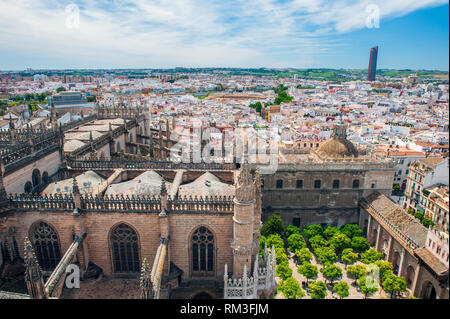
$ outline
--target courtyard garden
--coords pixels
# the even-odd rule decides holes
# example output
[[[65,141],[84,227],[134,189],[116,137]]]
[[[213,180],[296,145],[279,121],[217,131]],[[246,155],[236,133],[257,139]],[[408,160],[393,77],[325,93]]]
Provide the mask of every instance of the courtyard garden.
[[[281,218],[277,215],[272,215],[261,228],[260,255],[263,251],[266,244],[268,248],[274,246],[276,255],[276,280],[278,284],[275,299],[332,299],[345,298],[354,299],[405,298],[406,292],[406,279],[393,274],[393,265],[389,262],[383,260],[384,255],[371,248],[361,229],[355,224],[346,224],[340,227],[327,226],[323,227],[317,224],[307,226],[302,229],[291,225],[284,227]]]

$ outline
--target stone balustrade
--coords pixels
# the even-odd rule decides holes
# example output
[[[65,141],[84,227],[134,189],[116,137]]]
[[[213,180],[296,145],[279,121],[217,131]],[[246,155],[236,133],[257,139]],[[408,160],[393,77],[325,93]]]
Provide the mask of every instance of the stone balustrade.
[[[228,164],[212,163],[176,163],[169,161],[151,161],[129,160],[116,161],[96,160],[85,160],[67,159],[67,168],[70,170],[114,170],[119,168],[133,170],[175,170],[179,169],[196,170],[236,170],[236,165],[232,163]]]
[[[247,268],[245,264],[242,278],[228,278],[227,266],[225,263],[224,280],[224,299],[258,299],[258,291],[272,291],[276,288],[275,275],[276,259],[274,246],[269,252],[266,245],[264,252],[264,256],[261,260],[256,256],[253,268],[253,276],[247,277]]]
[[[80,205],[79,209],[89,212],[125,212],[148,213],[157,213],[161,212],[161,197],[147,196],[108,196],[101,197],[89,195],[80,195]],[[170,213],[190,213],[194,212],[203,213],[234,213],[234,204],[233,197],[223,197],[219,196],[211,197],[188,197],[178,197],[172,198],[168,195],[167,202],[167,208]],[[19,210],[29,210],[72,211],[76,208],[74,196],[71,194],[37,195],[18,194],[9,196],[9,200],[12,206]]]

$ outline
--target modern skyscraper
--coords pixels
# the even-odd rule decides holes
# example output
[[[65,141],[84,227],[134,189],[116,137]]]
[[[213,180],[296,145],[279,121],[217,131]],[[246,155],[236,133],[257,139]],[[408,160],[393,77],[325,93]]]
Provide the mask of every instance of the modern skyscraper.
[[[370,56],[368,70],[367,80],[370,81],[375,81],[376,71],[377,60],[378,46],[371,48],[370,52]]]

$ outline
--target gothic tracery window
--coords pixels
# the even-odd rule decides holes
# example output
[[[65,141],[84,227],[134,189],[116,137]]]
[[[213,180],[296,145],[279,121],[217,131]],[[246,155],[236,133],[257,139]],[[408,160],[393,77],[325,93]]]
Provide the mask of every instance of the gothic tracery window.
[[[51,226],[44,222],[39,222],[35,227],[32,233],[32,237],[37,259],[39,264],[44,271],[50,271],[54,269],[57,265],[61,259],[60,248],[58,237],[56,232]]]
[[[111,234],[112,253],[114,272],[140,272],[140,262],[139,253],[138,238],[136,232],[129,226],[125,224],[121,224],[114,228]]]
[[[205,227],[201,226],[195,231],[192,236],[192,268],[194,272],[210,272],[214,270],[214,237],[211,231],[210,231]]]

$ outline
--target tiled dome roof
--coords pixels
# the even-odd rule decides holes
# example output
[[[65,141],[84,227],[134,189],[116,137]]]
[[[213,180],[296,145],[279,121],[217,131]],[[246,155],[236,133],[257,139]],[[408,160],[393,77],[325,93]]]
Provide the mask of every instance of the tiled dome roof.
[[[358,156],[358,152],[355,146],[351,142],[346,139],[339,139],[334,137],[322,143],[316,151],[320,156],[325,157],[339,158],[351,156],[356,157]]]

